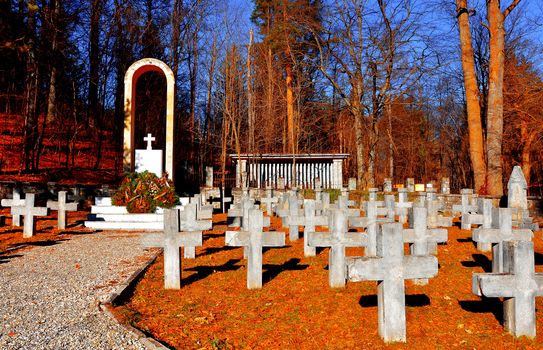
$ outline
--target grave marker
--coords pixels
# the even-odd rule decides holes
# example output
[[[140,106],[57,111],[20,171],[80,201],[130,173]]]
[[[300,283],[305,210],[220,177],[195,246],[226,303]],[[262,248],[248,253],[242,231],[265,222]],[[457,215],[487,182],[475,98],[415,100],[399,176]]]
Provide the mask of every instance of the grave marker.
[[[532,242],[516,241],[511,241],[504,244],[504,253],[507,257],[508,264],[505,268],[504,273],[474,273],[472,279],[472,287],[473,293],[480,296],[504,298],[503,305],[504,326],[506,330],[516,337],[525,336],[532,338],[536,337],[536,318],[535,297],[543,295],[543,273],[534,273],[534,247]]]
[[[504,272],[504,267],[508,263],[504,260],[503,249],[504,242],[509,241],[531,241],[533,235],[531,230],[525,229],[512,230],[512,216],[510,208],[494,208],[493,213],[492,228],[478,228],[473,230],[472,236],[472,240],[478,243],[486,243],[492,245],[492,272],[497,273]]]
[[[47,216],[48,212],[48,208],[44,207],[34,207],[35,198],[35,194],[31,193],[27,193],[25,196],[25,202],[24,206],[19,206],[11,207],[11,213],[16,215],[20,215],[24,216],[23,238],[27,238],[32,237],[34,232],[35,227],[35,223],[34,216]]]
[[[315,247],[330,247],[329,258],[329,285],[333,288],[341,288],[345,287],[346,278],[345,261],[345,247],[359,247],[367,244],[366,234],[359,232],[348,232],[347,217],[344,211],[340,209],[332,209],[329,214],[329,232],[308,232],[308,246]]]
[[[13,198],[11,199],[2,199],[1,201],[1,205],[5,207],[25,206],[25,200],[20,198],[20,193],[18,189],[14,189],[13,192]],[[16,226],[17,227],[21,226],[20,215],[11,213],[12,215],[12,226]]]
[[[285,236],[283,232],[275,232],[273,231],[263,232],[263,213],[258,209],[250,209],[249,214],[248,231],[226,231],[225,236],[225,246],[242,246],[246,248],[247,256],[247,289],[260,289],[262,286],[262,247],[281,247],[285,245]]]
[[[377,257],[353,257],[347,259],[347,275],[350,282],[373,280],[378,281],[378,332],[385,342],[406,342],[405,290],[405,279],[431,278],[438,274],[438,262],[436,256],[404,256],[403,251],[402,224],[396,223],[387,223],[382,226],[377,235]]]
[[[197,205],[194,203],[189,203],[183,207],[183,211],[180,211],[179,216],[179,225],[180,231],[199,232],[206,230],[210,230],[212,227],[212,220],[197,220]],[[195,246],[190,246],[186,245],[184,248],[184,258],[194,259],[196,257]]]
[[[311,247],[309,244],[309,240],[308,238],[309,232],[315,232],[315,226],[328,226],[328,218],[325,216],[316,216],[315,200],[304,200],[304,223],[303,221],[304,229],[304,256],[316,256],[316,247]]]
[[[178,228],[179,216],[179,210],[175,209],[164,209],[164,229],[163,233],[156,233],[143,235],[141,241],[143,246],[147,248],[163,248],[164,254],[164,285],[165,289],[180,289],[181,281],[181,270],[180,247],[193,247],[202,245],[202,236],[201,231],[193,232],[179,232]]]
[[[48,200],[46,205],[49,209],[58,211],[57,216],[58,217],[57,221],[57,225],[58,229],[64,230],[66,228],[67,218],[67,211],[77,211],[78,204],[76,202],[72,203],[66,203],[66,199],[67,193],[66,191],[58,191],[58,202]]]

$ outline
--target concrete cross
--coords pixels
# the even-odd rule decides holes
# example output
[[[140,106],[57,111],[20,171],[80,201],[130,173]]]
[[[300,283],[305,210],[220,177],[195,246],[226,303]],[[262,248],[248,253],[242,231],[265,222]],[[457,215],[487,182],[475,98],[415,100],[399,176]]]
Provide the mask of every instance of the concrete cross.
[[[202,231],[197,231],[179,232],[178,226],[179,218],[179,210],[175,209],[164,209],[164,229],[163,233],[155,233],[142,236],[141,242],[144,247],[148,248],[155,247],[164,249],[164,285],[165,289],[180,289],[181,281],[181,270],[180,247],[193,247],[202,245]]]
[[[398,217],[399,222],[403,224],[407,222],[408,212],[408,208],[411,208],[413,203],[408,201],[408,193],[407,189],[403,188],[399,188],[398,191],[398,201],[395,205],[395,214],[399,216]]]
[[[385,216],[390,222],[394,222],[395,220],[395,196],[392,194],[385,194],[384,197],[384,201],[386,212]]]
[[[411,208],[413,220],[410,223],[410,228],[403,230],[404,243],[409,243],[410,255],[424,255],[437,254],[437,244],[447,242],[448,238],[448,233],[447,229],[429,229],[427,223],[427,208],[415,206],[416,207]],[[414,284],[424,285],[428,283],[428,279],[415,279]]]
[[[428,215],[428,228],[447,227],[452,227],[452,217],[446,217],[438,213],[443,209],[443,202],[437,199],[434,192],[427,192],[427,197],[425,201],[425,205],[428,211],[427,215]]]
[[[316,196],[316,200],[315,204],[316,210],[316,215],[326,215],[326,212],[329,210],[330,206],[330,193],[326,192],[320,194],[320,196]]]
[[[190,203],[196,203],[197,215],[198,220],[212,219],[213,211],[213,207],[214,206],[205,204],[203,198],[200,194],[195,194],[194,196],[189,199]]]
[[[227,213],[227,217],[234,218],[234,221],[228,227],[243,227],[243,222],[244,212],[247,219],[248,217],[248,210],[254,207],[254,201],[248,197],[243,197],[239,202],[230,207]]]
[[[377,215],[377,202],[373,201],[366,202],[365,217],[349,217],[349,226],[355,228],[365,228],[365,232],[367,237],[367,241],[365,247],[365,256],[376,256],[377,252],[376,239],[377,232],[379,219]]]
[[[406,342],[405,288],[404,280],[435,277],[438,271],[438,262],[436,256],[404,256],[403,251],[402,225],[398,223],[386,223],[378,233],[378,257],[353,257],[347,259],[347,269],[348,281],[353,282],[372,280],[378,281],[378,327],[380,336],[387,342]]]
[[[48,213],[48,209],[45,207],[34,207],[35,199],[35,194],[31,193],[27,193],[25,196],[24,206],[12,206],[11,211],[12,215],[20,215],[24,216],[24,220],[23,237],[28,238],[33,236],[35,225],[34,216],[46,216]]]
[[[18,189],[14,189],[13,192],[13,199],[2,199],[1,201],[1,205],[5,207],[24,206],[25,204],[25,200],[20,198],[20,193]],[[12,226],[16,226],[17,227],[21,226],[20,215],[12,213]]]
[[[212,228],[212,220],[198,220],[197,215],[197,205],[194,203],[189,203],[183,207],[183,210],[179,214],[179,226],[181,231],[191,231],[189,232],[209,230]],[[195,246],[185,246],[184,251],[184,258],[194,259],[196,257]]]
[[[77,211],[78,203],[75,202],[71,203],[66,203],[66,199],[67,193],[66,191],[58,191],[58,202],[48,200],[46,205],[49,209],[58,211],[57,216],[57,225],[58,229],[63,230],[66,228],[67,218],[67,211]]]
[[[288,200],[288,212],[283,221],[285,225],[287,225],[289,229],[289,241],[299,240],[299,225],[303,225],[303,216],[302,218],[303,213],[300,208],[300,202],[295,195],[291,195]]]
[[[156,138],[151,135],[153,134],[149,133],[148,133],[146,137],[143,138],[143,140],[147,142],[147,146],[146,149],[148,150],[152,150],[152,142],[156,140]]]
[[[267,186],[265,192],[265,196],[264,196],[260,198],[261,209],[266,211],[268,215],[272,215],[274,210],[274,205],[278,202],[278,198],[273,196],[271,187]],[[262,205],[264,205],[264,208],[262,208]]]
[[[275,232],[273,231],[263,232],[263,212],[255,208],[249,211],[248,231],[226,231],[225,236],[225,246],[241,246],[246,247],[247,255],[247,289],[260,289],[262,286],[262,247],[281,247],[285,245],[285,236],[283,232]]]
[[[358,208],[350,208],[350,206],[354,206],[356,204],[355,201],[351,200],[348,199],[348,196],[346,196],[340,195],[342,196],[338,196],[336,203],[332,204],[330,208],[343,210],[346,212],[348,217],[359,217],[360,215],[360,209]]]
[[[309,232],[315,232],[315,226],[328,226],[328,218],[325,216],[316,216],[315,200],[307,199],[309,200],[304,200],[304,216],[300,218],[300,225],[304,226],[304,256],[316,256],[316,248],[309,246],[309,242],[308,238]]]
[[[453,205],[452,209],[453,213],[461,213],[462,217],[463,217],[465,213],[466,215],[471,212],[476,212],[478,208],[477,206],[472,204],[473,198],[474,198],[473,191],[472,189],[461,189],[460,194],[461,192],[461,205]],[[467,223],[462,225],[462,229],[464,229],[465,225],[467,225]]]
[[[329,285],[333,288],[344,288],[346,283],[345,256],[345,247],[358,247],[367,245],[367,234],[359,232],[348,232],[347,217],[345,212],[340,209],[331,209],[329,213],[329,232],[308,232],[308,245],[312,247],[330,247],[329,258]]]
[[[504,298],[503,306],[504,324],[505,329],[516,337],[525,336],[532,338],[536,337],[536,318],[535,297],[543,295],[543,273],[534,273],[534,249],[533,242],[517,241],[505,242],[503,251],[507,258],[508,264],[502,273],[474,273],[472,279],[472,292],[479,296]]]
[[[493,228],[478,228],[473,230],[472,236],[472,240],[478,243],[488,243],[492,245],[492,272],[497,273],[504,272],[504,266],[507,265],[503,251],[504,242],[509,241],[531,241],[533,234],[531,230],[525,229],[512,229],[512,216],[510,208],[493,208]]]

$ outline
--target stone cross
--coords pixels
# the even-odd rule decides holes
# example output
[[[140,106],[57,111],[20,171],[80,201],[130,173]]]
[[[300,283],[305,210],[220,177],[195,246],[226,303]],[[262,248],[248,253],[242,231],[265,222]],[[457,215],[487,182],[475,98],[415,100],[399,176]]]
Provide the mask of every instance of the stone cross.
[[[392,192],[392,179],[390,178],[386,178],[384,179],[383,190],[385,192]]]
[[[408,195],[407,197],[408,192],[407,189],[403,188],[399,188],[398,191],[398,201],[395,205],[395,212],[398,216],[399,222],[403,224],[407,222],[408,210],[408,208],[411,208],[413,203],[408,201]]]
[[[384,202],[386,210],[386,218],[390,220],[388,221],[394,222],[395,220],[395,196],[392,194],[385,194],[384,197]]]
[[[403,234],[404,242],[409,244],[411,255],[437,255],[437,244],[447,242],[448,238],[448,233],[447,229],[429,229],[427,223],[427,208],[414,206],[416,207],[411,208],[413,220],[410,223],[410,229],[403,229]],[[428,283],[428,279],[415,279],[414,284],[424,285]]]
[[[58,223],[57,225],[58,229],[63,230],[66,228],[67,218],[67,211],[77,211],[78,203],[75,202],[71,203],[66,203],[66,199],[67,191],[58,191],[58,203],[50,200],[47,201],[47,208],[58,211],[57,215],[58,219],[57,218]]]
[[[197,220],[197,207],[195,203],[189,203],[184,206],[182,211],[179,214],[179,227],[181,231],[200,232],[206,230],[210,230],[212,227],[212,220]],[[196,256],[195,246],[186,245],[184,248],[184,258],[194,259]]]
[[[365,228],[365,232],[367,236],[367,242],[365,246],[365,256],[376,256],[377,252],[377,243],[376,239],[378,227],[378,223],[383,222],[387,222],[387,219],[378,218],[378,213],[377,202],[373,201],[366,202],[365,217],[349,217],[349,226],[355,228]]]
[[[11,213],[16,215],[20,215],[24,216],[24,220],[23,237],[28,238],[33,236],[35,225],[34,216],[46,216],[48,213],[48,208],[44,207],[34,207],[35,198],[35,194],[31,193],[27,193],[25,196],[25,202],[24,206],[17,206],[11,207]]]
[[[303,222],[303,217],[300,216],[300,207],[298,198],[294,195],[290,195],[288,199],[288,213],[285,217],[285,225],[287,225],[289,229],[289,241],[299,240],[299,227]]]
[[[515,208],[524,210],[528,210],[527,201],[527,183],[521,168],[520,166],[514,166],[508,182],[508,208]]]
[[[211,166],[207,166],[205,167],[206,177],[206,187],[211,188],[213,187],[213,167]]]
[[[378,257],[353,257],[347,259],[347,275],[350,282],[370,280],[378,281],[378,328],[380,336],[387,342],[406,342],[405,290],[404,279],[410,279],[431,278],[438,274],[438,262],[436,256],[404,256],[403,249],[402,227],[401,223],[388,223],[383,225],[377,236]]]
[[[422,255],[437,254],[437,244],[447,242],[448,238],[448,233],[447,229],[429,229],[427,223],[427,208],[415,206],[416,207],[411,208],[413,220],[410,224],[410,228],[403,230],[404,238],[404,243],[410,243],[410,251],[411,255]]]
[[[406,188],[408,192],[414,192],[415,190],[415,182],[414,178],[407,178],[406,183]]]
[[[164,229],[163,233],[156,233],[143,235],[141,241],[143,246],[147,248],[157,247],[158,248],[163,248],[164,252],[164,285],[165,289],[180,289],[181,281],[181,270],[180,247],[193,247],[202,245],[202,235],[201,231],[191,232],[179,232],[178,226],[179,218],[179,210],[175,209],[164,209]]]
[[[504,328],[515,337],[526,336],[533,339],[536,335],[536,318],[535,297],[543,295],[543,273],[534,273],[534,249],[533,242],[517,241],[511,241],[504,244],[504,253],[507,257],[508,265],[503,273],[474,273],[472,279],[472,289],[474,294],[492,298],[498,297],[504,298],[503,305]]]
[[[320,199],[316,199],[316,204],[315,202],[316,208],[316,214],[319,215],[325,215],[328,210],[330,207],[330,193],[326,192],[325,192],[320,195]]]
[[[443,209],[443,202],[437,198],[437,192],[434,188],[429,188],[426,192],[425,206],[428,210],[427,216],[428,218],[428,228],[445,227],[452,227],[452,217],[446,217],[438,213]]]
[[[146,149],[148,150],[152,150],[152,142],[156,140],[156,138],[151,135],[153,134],[149,133],[148,133],[146,137],[143,138],[143,140],[147,142],[147,146]]]
[[[1,201],[1,205],[5,207],[24,206],[25,204],[25,200],[20,198],[20,193],[18,189],[14,189],[13,192],[13,199],[2,199]],[[12,213],[12,226],[16,226],[17,227],[21,226],[20,215]]]
[[[461,189],[460,193],[461,195],[461,205],[453,205],[452,210],[454,212],[459,212],[462,214],[472,212],[478,210],[477,206],[472,204],[473,198],[474,198],[473,191],[472,189]]]
[[[348,181],[348,190],[351,191],[355,191],[357,188],[357,180],[358,179],[350,177]]]
[[[266,211],[271,216],[274,210],[274,205],[278,203],[278,198],[273,196],[272,195],[272,190],[270,187],[266,187],[265,197],[260,197],[260,202],[262,207],[262,204],[266,207],[261,209]]]
[[[194,196],[189,199],[190,203],[195,203],[197,211],[196,210],[198,220],[211,219],[212,219],[213,211],[213,207],[212,205],[208,205],[203,203],[203,197],[199,194],[195,194]]]
[[[315,201],[320,201],[321,199],[322,189],[322,185],[321,181],[319,177],[316,177],[314,180]]]
[[[272,232],[274,231],[263,232],[263,213],[258,209],[251,209],[249,212],[249,220],[248,224],[249,228],[247,231],[226,231],[225,236],[225,246],[242,246],[246,247],[247,257],[247,289],[260,289],[262,286],[262,247],[281,247],[285,245],[285,236],[283,232]]]
[[[450,181],[449,177],[442,177],[441,182],[441,193],[444,194],[450,194]]]
[[[315,232],[315,226],[328,226],[328,218],[325,216],[316,216],[315,201],[310,199],[308,200],[304,200],[304,211],[303,222],[300,224],[304,226],[304,256],[316,256],[316,248],[309,246],[309,240],[308,238],[309,232]]]
[[[333,288],[341,288],[345,287],[346,278],[345,261],[345,247],[358,247],[367,245],[367,238],[366,234],[359,232],[348,232],[347,217],[345,212],[340,209],[332,209],[329,214],[329,232],[308,232],[308,245],[312,247],[330,247],[329,258],[329,285]]]
[[[531,241],[533,234],[531,230],[525,229],[512,230],[512,216],[510,208],[493,208],[493,228],[478,228],[473,230],[472,239],[474,242],[492,244],[492,272],[497,273],[504,272],[504,267],[508,263],[503,259],[507,258],[503,254],[503,246],[505,241]]]

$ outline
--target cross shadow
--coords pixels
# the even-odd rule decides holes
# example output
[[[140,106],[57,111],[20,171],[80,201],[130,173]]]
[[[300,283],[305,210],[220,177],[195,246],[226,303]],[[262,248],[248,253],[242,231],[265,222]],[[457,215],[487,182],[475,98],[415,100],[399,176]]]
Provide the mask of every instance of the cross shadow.
[[[0,254],[0,264],[8,263],[10,260],[16,258],[24,256],[21,254],[13,254],[15,255],[11,255],[1,256]]]
[[[181,283],[184,286],[189,285],[196,282],[204,279],[212,274],[216,272],[234,271],[240,268],[240,265],[234,265],[241,261],[240,259],[231,259],[222,265],[210,266],[198,266],[186,269],[185,271],[195,271],[197,272],[186,278],[182,278]]]
[[[536,252],[534,252],[535,265],[543,265],[543,254]]]
[[[45,241],[29,242],[25,242],[17,243],[10,246],[15,249],[22,246],[31,246],[44,247],[51,246],[59,244],[64,241],[66,241],[69,239],[56,239],[58,240]]]
[[[473,260],[474,261],[461,261],[462,266],[467,267],[481,267],[484,271],[485,272],[491,272],[492,270],[492,262],[486,255],[482,254],[472,254]]]
[[[23,229],[21,228],[12,228],[14,229],[10,229],[5,231],[0,232],[0,234],[10,234],[20,232],[22,232]]]
[[[286,249],[291,247],[291,245],[288,245],[285,241],[285,245],[284,246],[276,247],[262,247],[262,252],[263,254],[269,250],[274,249],[274,250],[277,249]]]
[[[468,238],[470,237],[466,238],[459,238],[458,237],[457,242],[462,243],[474,242],[472,240],[472,238]]]
[[[487,298],[483,296],[480,300],[459,300],[458,302],[461,308],[466,311],[473,313],[492,313],[502,326],[503,324],[503,304],[499,298]]]
[[[298,258],[292,258],[283,264],[264,264],[263,267],[264,272],[262,278],[264,284],[265,284],[273,279],[278,276],[281,272],[286,271],[294,271],[305,270],[310,266],[306,264],[302,265],[299,264],[301,260]]]
[[[233,249],[238,249],[241,247],[226,246],[222,246],[224,247],[207,247],[203,253],[202,251],[199,255],[198,253],[199,258],[201,256],[211,255],[217,253],[217,252],[235,250]]]
[[[85,220],[78,220],[70,224],[68,224],[67,223],[66,228],[72,228],[77,226],[81,226],[83,225]]]
[[[426,306],[430,305],[430,300],[428,296],[424,294],[412,294],[410,295],[405,295],[405,302],[406,306],[413,307],[419,307]],[[359,300],[359,305],[362,307],[377,307],[378,303],[377,295],[362,295]]]

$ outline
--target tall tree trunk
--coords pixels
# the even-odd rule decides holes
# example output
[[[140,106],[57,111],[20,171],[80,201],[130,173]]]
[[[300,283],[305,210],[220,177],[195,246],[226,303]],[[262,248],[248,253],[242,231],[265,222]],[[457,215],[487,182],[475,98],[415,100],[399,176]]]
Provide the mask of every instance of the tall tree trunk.
[[[294,129],[294,106],[293,83],[293,79],[292,64],[289,62],[290,58],[287,52],[286,58],[287,62],[285,67],[286,75],[286,96],[287,118],[287,128],[286,132],[287,136],[287,149],[289,153],[294,153],[295,134]]]
[[[247,98],[248,120],[248,129],[249,143],[248,147],[249,153],[253,153],[255,151],[254,146],[255,121],[254,110],[254,104],[252,75],[251,73],[252,69],[251,64],[252,46],[253,40],[253,32],[251,29],[249,44],[247,48]]]
[[[38,8],[36,4],[35,0],[28,0],[27,36],[27,47],[26,70],[25,93],[25,99],[26,103],[25,110],[24,143],[23,149],[24,169],[29,170],[34,168],[34,146],[36,142],[37,126],[37,120],[38,76],[38,67],[36,55],[36,13]]]
[[[521,140],[522,144],[521,159],[521,165],[526,181],[529,186],[531,182],[531,169],[532,165],[531,158],[531,148],[532,144],[535,139],[537,132],[530,132],[527,125],[526,121],[522,120],[520,125],[521,129]]]
[[[100,25],[100,19],[102,10],[103,0],[92,0],[90,12],[91,12],[89,34],[89,76],[88,99],[88,116],[89,126],[92,130],[97,127],[98,107],[98,94],[99,74],[100,58],[99,47]]]
[[[478,98],[479,94],[475,72],[475,66],[473,53],[472,40],[469,22],[469,12],[467,6],[467,0],[457,0],[457,14],[460,36],[461,56],[464,79],[464,84],[466,96],[467,114],[468,130],[470,150],[470,156],[474,177],[474,186],[477,193],[484,189],[486,182],[486,169],[484,157],[484,145],[480,106]]]

